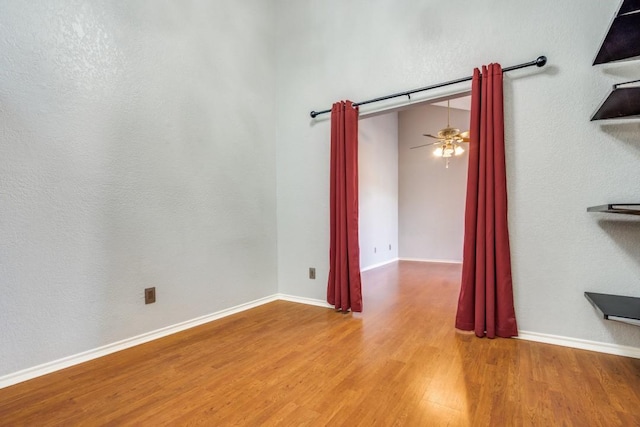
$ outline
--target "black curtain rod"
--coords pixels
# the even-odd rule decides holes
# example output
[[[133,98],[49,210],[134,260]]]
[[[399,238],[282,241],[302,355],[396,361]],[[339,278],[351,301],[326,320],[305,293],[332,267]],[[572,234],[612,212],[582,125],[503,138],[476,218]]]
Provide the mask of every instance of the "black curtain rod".
[[[398,97],[408,96],[410,100],[410,94],[433,89],[472,80],[472,76],[468,77],[462,78],[421,88],[403,92],[393,94],[372,99],[360,102],[354,103],[354,106],[358,106],[381,101]],[[503,68],[503,72],[507,72],[532,66],[543,67],[547,62],[546,56],[539,56],[536,60],[509,67]],[[312,110],[309,115],[314,118],[321,114],[331,112],[331,108],[317,112]]]

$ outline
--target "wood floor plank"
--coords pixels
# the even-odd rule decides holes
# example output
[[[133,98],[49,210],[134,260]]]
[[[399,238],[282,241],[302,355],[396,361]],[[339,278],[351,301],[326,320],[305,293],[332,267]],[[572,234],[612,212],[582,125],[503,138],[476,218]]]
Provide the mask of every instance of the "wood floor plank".
[[[460,333],[453,329],[461,267],[450,264],[400,262],[363,273],[364,312],[343,314],[327,309],[282,301],[275,302],[95,360],[0,390],[0,426],[184,425],[249,426],[291,425],[436,426],[619,426],[640,425],[640,360],[511,339],[478,339],[472,334]]]

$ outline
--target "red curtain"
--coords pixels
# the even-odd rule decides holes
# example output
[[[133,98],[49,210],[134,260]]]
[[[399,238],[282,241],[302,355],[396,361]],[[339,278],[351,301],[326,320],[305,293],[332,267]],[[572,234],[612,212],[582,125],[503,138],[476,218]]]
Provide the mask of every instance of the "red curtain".
[[[478,337],[508,337],[517,336],[517,327],[514,308],[507,214],[507,196],[504,139],[503,92],[502,68],[498,63],[482,67],[482,73],[475,68],[472,82],[471,115],[468,176],[467,185],[462,280],[455,327],[462,330],[473,330]]]
[[[362,312],[362,299],[359,257],[358,220],[358,108],[350,101],[341,101],[333,105],[331,115],[331,153],[330,198],[330,266],[327,290],[327,301],[335,306],[336,310]]]

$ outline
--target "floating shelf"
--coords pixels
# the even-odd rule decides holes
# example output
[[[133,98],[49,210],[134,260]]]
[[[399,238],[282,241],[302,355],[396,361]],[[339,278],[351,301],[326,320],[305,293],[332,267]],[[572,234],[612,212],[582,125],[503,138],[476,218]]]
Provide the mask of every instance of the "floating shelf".
[[[583,293],[587,299],[597,310],[601,312],[605,319],[627,323],[638,326],[640,326],[640,298],[596,293],[590,292]]]
[[[596,112],[591,116],[591,121],[607,119],[630,118],[635,118],[640,117],[640,88],[639,81],[631,81],[633,82],[622,83],[614,85],[611,92],[598,108]],[[630,87],[620,87],[626,85],[634,85]],[[637,14],[640,18],[640,13]],[[640,47],[640,40],[638,44]],[[640,21],[639,26],[640,29]]]
[[[640,204],[608,204],[604,205],[594,206],[587,208],[587,212],[615,213],[620,214],[640,215]]]
[[[602,64],[610,62],[636,58],[640,56],[640,15],[638,12],[640,9],[640,1],[636,0],[625,0],[616,16],[610,26],[604,40],[592,65]]]

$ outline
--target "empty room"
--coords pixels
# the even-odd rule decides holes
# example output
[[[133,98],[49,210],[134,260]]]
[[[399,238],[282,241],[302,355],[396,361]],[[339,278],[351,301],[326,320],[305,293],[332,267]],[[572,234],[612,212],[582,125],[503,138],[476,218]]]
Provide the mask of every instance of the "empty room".
[[[640,426],[640,107],[640,1],[510,1],[361,0],[64,0],[36,1],[0,0],[0,426],[174,425],[551,426]]]

